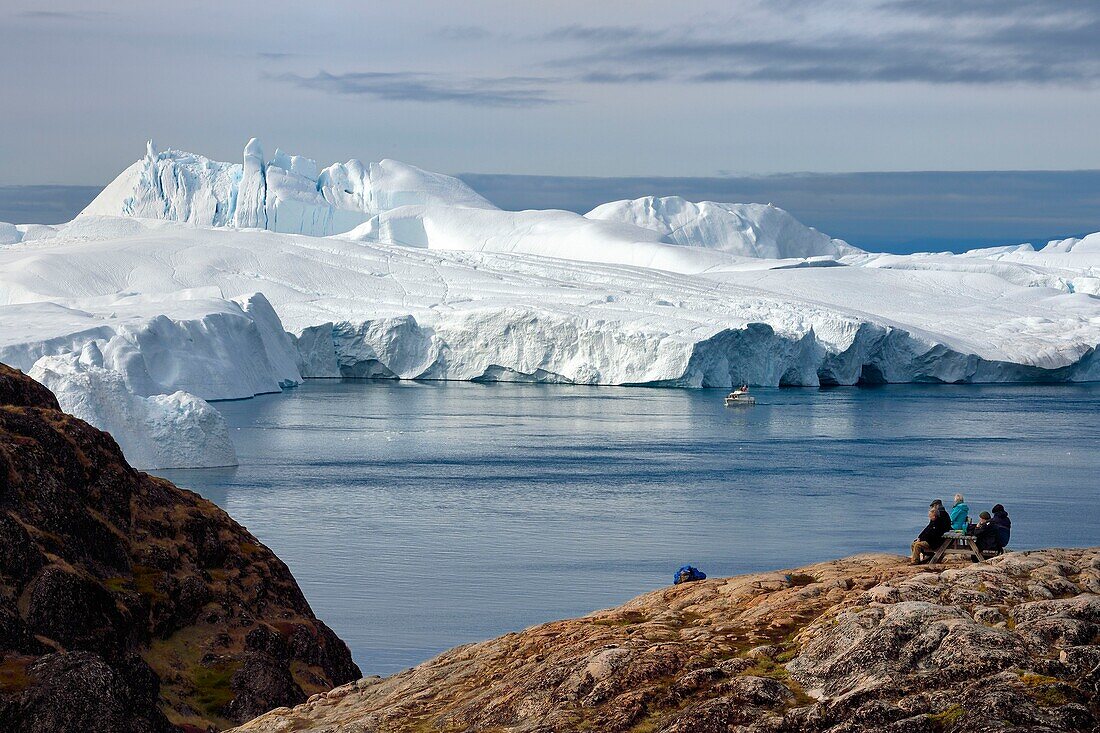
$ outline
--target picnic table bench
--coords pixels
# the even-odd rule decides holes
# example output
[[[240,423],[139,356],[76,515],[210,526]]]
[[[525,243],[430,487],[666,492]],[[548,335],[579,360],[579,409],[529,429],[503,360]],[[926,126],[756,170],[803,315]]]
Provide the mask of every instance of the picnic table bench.
[[[950,554],[958,554],[972,557],[977,563],[1002,553],[1002,551],[993,550],[984,552],[979,549],[976,537],[959,530],[952,530],[943,534],[943,542],[928,563],[935,564],[942,562],[945,555]]]

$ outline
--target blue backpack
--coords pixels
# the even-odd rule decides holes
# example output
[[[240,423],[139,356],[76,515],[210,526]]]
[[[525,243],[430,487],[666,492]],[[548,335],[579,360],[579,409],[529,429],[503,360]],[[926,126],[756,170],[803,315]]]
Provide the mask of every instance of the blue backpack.
[[[678,584],[706,579],[706,574],[694,567],[689,565],[684,565],[674,575],[674,584]]]

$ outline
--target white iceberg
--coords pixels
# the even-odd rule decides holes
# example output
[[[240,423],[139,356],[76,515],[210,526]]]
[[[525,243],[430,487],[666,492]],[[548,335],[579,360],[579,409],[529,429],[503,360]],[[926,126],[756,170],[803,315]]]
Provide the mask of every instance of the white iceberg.
[[[173,455],[203,466],[227,459],[217,429],[193,432],[186,425],[207,420],[205,409],[177,391],[210,400],[248,397],[297,384],[304,377],[370,377],[727,387],[732,384],[807,385],[887,382],[1086,381],[1100,378],[1100,235],[1049,243],[1040,250],[1028,245],[907,256],[867,253],[802,225],[776,207],[659,199],[613,202],[583,216],[563,211],[501,212],[456,179],[390,161],[365,165],[353,161],[320,169],[313,161],[276,150],[269,161],[253,139],[241,163],[225,163],[153,146],[72,222],[52,228],[0,225],[0,361],[65,375],[58,389],[72,400],[87,391],[89,421],[116,419],[106,405],[115,399],[149,425],[177,431],[194,450],[173,447]],[[94,341],[99,357],[77,357]]]
[[[111,434],[119,445],[129,463],[138,469],[233,466],[238,463],[224,418],[204,400],[184,391],[146,397],[137,396],[131,391],[123,374],[105,367],[100,342],[92,341],[85,344],[79,353],[42,357],[30,368],[29,375],[49,388],[57,397],[62,409]]]
[[[772,259],[823,257],[833,258],[862,253],[859,249],[802,224],[787,212],[772,205],[706,202],[694,203],[679,197],[649,197],[632,200],[621,200],[600,205],[584,216],[592,219],[625,223],[659,232],[663,241],[674,244],[715,250],[744,257]]]
[[[83,260],[73,270],[60,263],[66,256],[43,258],[40,250],[19,268],[37,286],[47,286],[52,295],[27,292],[26,288],[5,289],[0,302],[11,303],[0,307],[0,361],[26,371],[43,356],[77,352],[89,341],[101,341],[102,357],[107,368],[122,375],[132,392],[144,396],[184,391],[212,400],[246,398],[300,384],[296,349],[264,295],[255,293],[233,300],[221,299],[216,288],[155,291],[151,294],[112,292],[120,281],[139,276],[111,269],[126,265],[110,258]],[[63,288],[71,297],[56,297]],[[88,254],[98,249],[88,244]]]
[[[207,398],[248,396],[306,376],[384,376],[411,379],[496,379],[724,387],[734,383],[809,385],[888,381],[1052,381],[1096,379],[1100,374],[1100,299],[1078,292],[1015,281],[1000,271],[1004,260],[951,258],[975,269],[931,266],[917,270],[876,266],[870,254],[848,266],[791,268],[789,261],[752,260],[753,267],[731,266],[688,275],[637,265],[589,262],[526,253],[435,249],[343,238],[318,238],[137,219],[83,218],[30,248],[25,243],[0,250],[0,303],[0,320],[22,326],[0,330],[0,357],[24,367],[28,358],[75,349],[89,339],[117,337],[141,370],[103,350],[143,395],[183,389]],[[264,340],[258,320],[230,299],[199,296],[263,292],[273,309]],[[1081,268],[1082,253],[1036,253],[1050,270]],[[660,244],[685,253],[720,254],[697,248]],[[281,338],[276,328],[291,330],[295,338]],[[120,299],[123,286],[141,291]]]
[[[440,204],[479,208],[496,208],[458,179],[390,160],[364,164],[355,159],[319,170],[315,160],[287,154],[277,148],[271,161],[266,163],[261,143],[253,137],[245,147],[242,163],[217,162],[195,154],[170,149],[162,151],[150,140],[144,157],[126,169],[85,208],[81,215],[148,218],[186,222],[206,226],[232,226],[320,236],[347,232],[379,213],[399,206]]]
[[[695,273],[736,265],[737,259],[699,249],[687,249],[664,243],[655,231],[617,222],[591,220],[569,211],[551,210],[514,212],[449,206],[405,206],[383,212],[341,237],[356,241],[392,244],[426,249],[535,255],[577,261],[629,265],[685,273]]]

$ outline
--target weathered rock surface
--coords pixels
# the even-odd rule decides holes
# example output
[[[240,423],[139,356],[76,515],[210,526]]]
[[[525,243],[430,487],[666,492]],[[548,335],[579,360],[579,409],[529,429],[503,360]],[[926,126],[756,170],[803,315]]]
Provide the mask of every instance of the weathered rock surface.
[[[21,373],[0,364],[0,730],[33,733],[97,732],[134,733],[221,728],[279,706],[303,702],[309,695],[360,676],[347,648],[313,613],[285,564],[226,514],[200,496],[130,468],[112,437],[65,413],[50,392]]]
[[[1100,548],[1012,553],[978,564],[909,567],[902,558],[888,555],[859,556],[788,571],[702,581],[646,594],[619,608],[547,624],[482,643],[460,647],[388,679],[368,678],[313,697],[303,706],[277,709],[234,730],[240,733],[422,731],[705,733],[722,731],[792,733],[801,731],[927,733],[950,731],[1096,731],[1100,717]]]

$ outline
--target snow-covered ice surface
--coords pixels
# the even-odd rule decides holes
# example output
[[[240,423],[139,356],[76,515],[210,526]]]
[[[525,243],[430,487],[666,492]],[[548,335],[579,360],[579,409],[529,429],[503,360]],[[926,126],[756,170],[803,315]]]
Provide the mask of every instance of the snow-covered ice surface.
[[[383,212],[343,236],[356,241],[403,245],[427,249],[526,254],[588,262],[631,265],[675,272],[692,273],[736,265],[740,259],[695,248],[688,250],[662,242],[658,232],[623,223],[588,219],[572,212],[556,210],[538,210],[514,212],[437,205],[433,206],[405,206]]]
[[[1039,251],[1028,245],[946,254],[891,255],[866,253],[806,227],[775,207],[648,199],[604,205],[585,217],[562,211],[501,212],[457,180],[391,161],[338,164],[321,170],[313,161],[277,151],[269,161],[254,139],[239,164],[219,163],[187,153],[150,148],[73,222],[55,227],[0,227],[0,361],[45,374],[89,416],[105,425],[120,387],[136,399],[133,424],[168,426],[201,448],[190,454],[181,446],[147,460],[222,461],[221,435],[198,400],[248,397],[296,384],[304,377],[565,381],[579,383],[725,387],[735,383],[804,385],[923,381],[1060,381],[1100,379],[1100,235],[1051,243]],[[93,341],[98,357],[83,353]]]
[[[600,205],[584,216],[591,219],[620,222],[657,231],[668,243],[718,250],[740,256],[772,259],[818,257],[836,257],[860,253],[859,249],[803,225],[787,212],[772,205],[706,202],[694,203],[679,197],[649,197],[632,200],[621,200]]]

